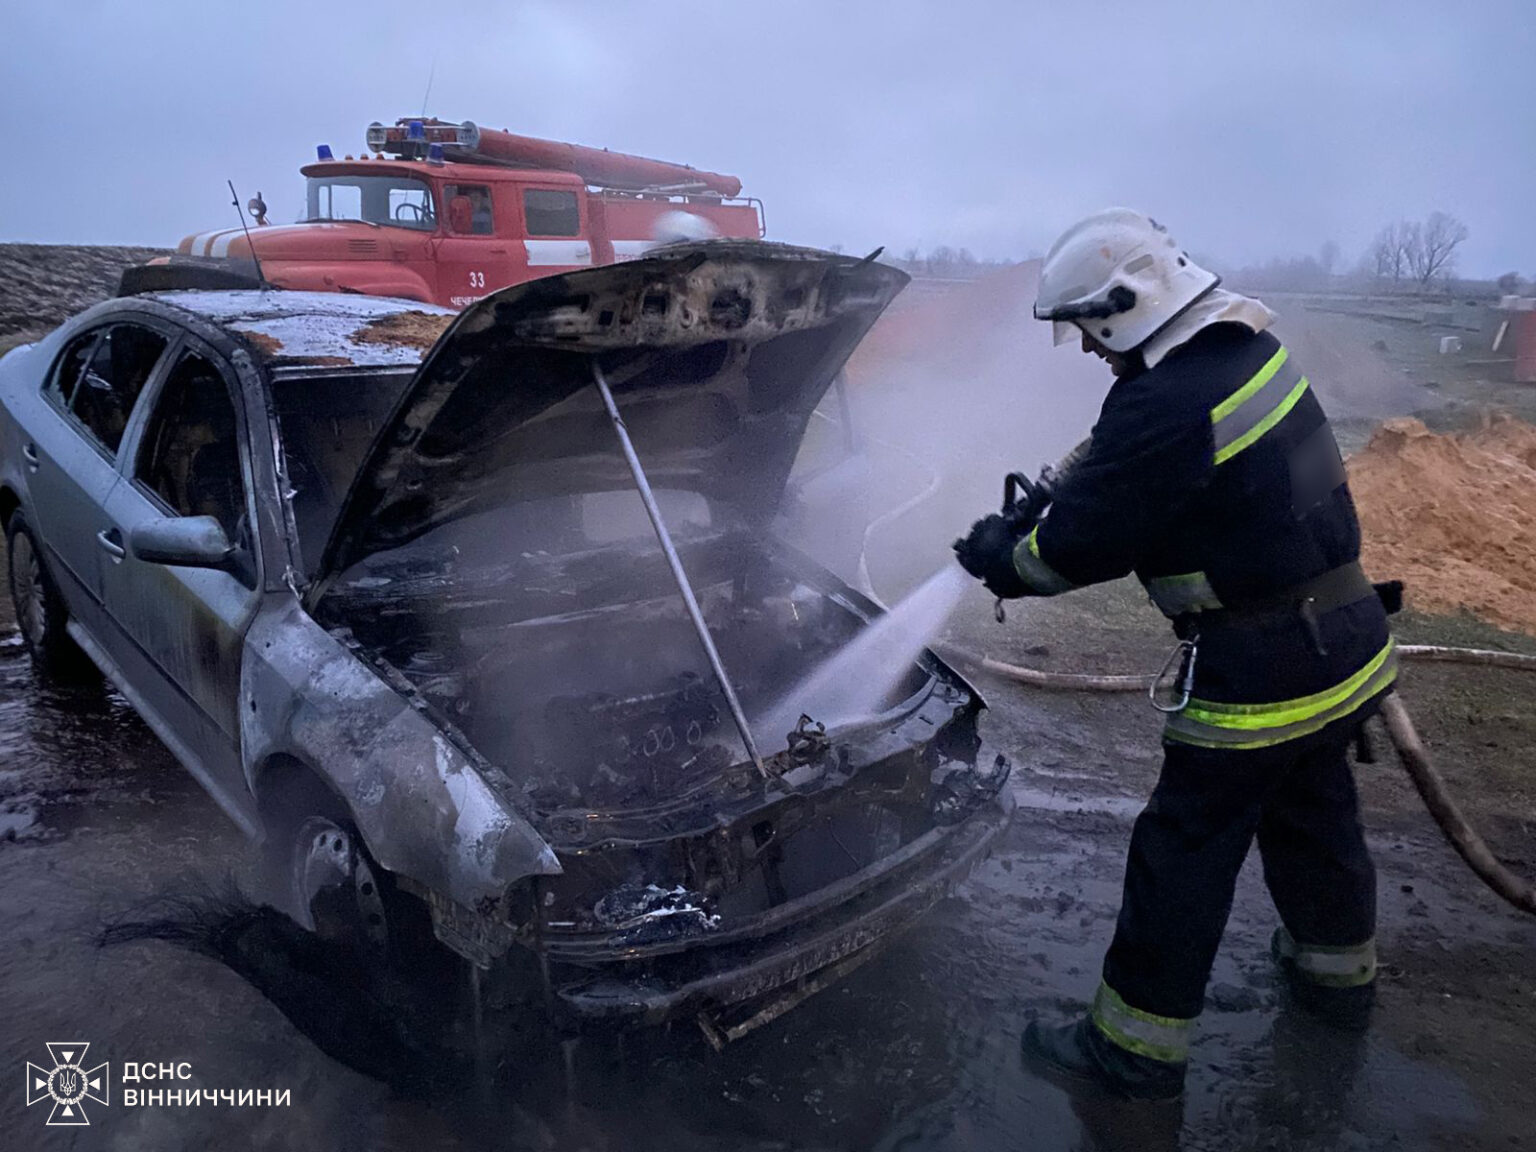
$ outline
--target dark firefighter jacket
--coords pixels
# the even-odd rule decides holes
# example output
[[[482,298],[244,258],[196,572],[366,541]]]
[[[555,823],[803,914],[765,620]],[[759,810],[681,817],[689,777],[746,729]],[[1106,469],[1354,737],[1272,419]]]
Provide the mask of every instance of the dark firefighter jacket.
[[[1170,718],[1164,739],[1222,748],[1264,747],[1309,735],[1350,716],[1363,718],[1396,677],[1396,663],[1384,608],[1358,571],[1359,527],[1338,449],[1321,406],[1300,367],[1272,334],[1220,323],[1202,331],[1151,369],[1117,380],[1103,406],[1086,457],[1063,478],[1047,515],[1014,551],[1015,568],[1034,594],[1049,595],[1135,573],[1184,637],[1199,637],[1192,699],[1184,711]]]

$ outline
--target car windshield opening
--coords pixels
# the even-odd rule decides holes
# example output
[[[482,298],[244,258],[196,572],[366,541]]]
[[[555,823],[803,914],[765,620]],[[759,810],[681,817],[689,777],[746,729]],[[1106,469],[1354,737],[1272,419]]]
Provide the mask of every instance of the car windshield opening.
[[[400,398],[411,378],[410,373],[392,372],[356,373],[338,376],[278,378],[273,382],[273,397],[279,424],[305,576],[314,577],[345,497],[382,423]]]
[[[403,564],[413,571],[451,557],[453,567],[462,571],[503,569],[514,558],[573,556],[607,550],[617,553],[639,554],[652,552],[660,546],[638,490],[632,488],[513,497],[490,508],[456,517],[404,545],[374,553],[360,567],[365,572],[392,570]],[[671,534],[679,542],[705,539],[738,525],[728,509],[691,490],[661,488],[652,492]]]
[[[403,175],[308,177],[304,222],[329,221],[359,221],[376,225],[402,227],[420,230],[434,230],[436,226],[436,211],[430,187],[425,182]]]

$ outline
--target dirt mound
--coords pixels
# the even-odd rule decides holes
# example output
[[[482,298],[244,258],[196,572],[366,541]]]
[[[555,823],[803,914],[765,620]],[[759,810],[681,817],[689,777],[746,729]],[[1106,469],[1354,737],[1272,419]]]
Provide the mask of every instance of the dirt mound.
[[[40,337],[72,315],[115,294],[123,269],[165,254],[167,250],[136,247],[15,244],[0,244],[0,346]]]
[[[1409,605],[1422,611],[1445,612],[1465,609],[1497,625],[1536,634],[1536,426],[1503,417],[1474,432],[1460,435],[1436,435],[1415,419],[1388,420],[1349,462],[1350,483],[1358,506],[1364,539],[1363,561],[1374,579],[1397,578],[1405,580]]]

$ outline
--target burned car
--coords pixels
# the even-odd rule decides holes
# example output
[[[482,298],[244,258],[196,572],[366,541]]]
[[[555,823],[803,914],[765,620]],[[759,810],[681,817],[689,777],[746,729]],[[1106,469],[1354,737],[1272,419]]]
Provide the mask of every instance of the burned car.
[[[859,716],[830,716],[795,688],[879,621],[883,610],[781,537],[774,518],[808,423],[849,354],[907,278],[875,262],[760,242],[712,241],[505,289],[455,315],[394,300],[270,291],[162,291],[105,302],[0,363],[0,497],[22,637],[40,667],[63,674],[87,655],[244,831],[261,840],[281,895],[306,928],[349,927],[385,953],[432,937],[479,968],[531,983],[565,1021],[650,1022],[691,1015],[718,1041],[767,1020],[860,962],[964,877],[1009,818],[1005,762],[979,754],[979,694],[931,652],[881,674],[890,687]]]

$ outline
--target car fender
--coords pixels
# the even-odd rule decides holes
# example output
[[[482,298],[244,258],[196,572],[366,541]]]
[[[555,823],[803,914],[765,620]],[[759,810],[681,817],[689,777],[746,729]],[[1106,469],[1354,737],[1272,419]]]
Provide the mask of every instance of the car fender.
[[[489,786],[481,769],[428,717],[343,644],[319,626],[292,595],[272,595],[248,631],[242,670],[242,746],[248,782],[264,806],[283,803],[280,795],[262,796],[266,767],[285,757],[306,765],[341,798],[374,858],[383,868],[470,909],[483,908],[523,877],[561,872],[556,855],[535,829]]]

